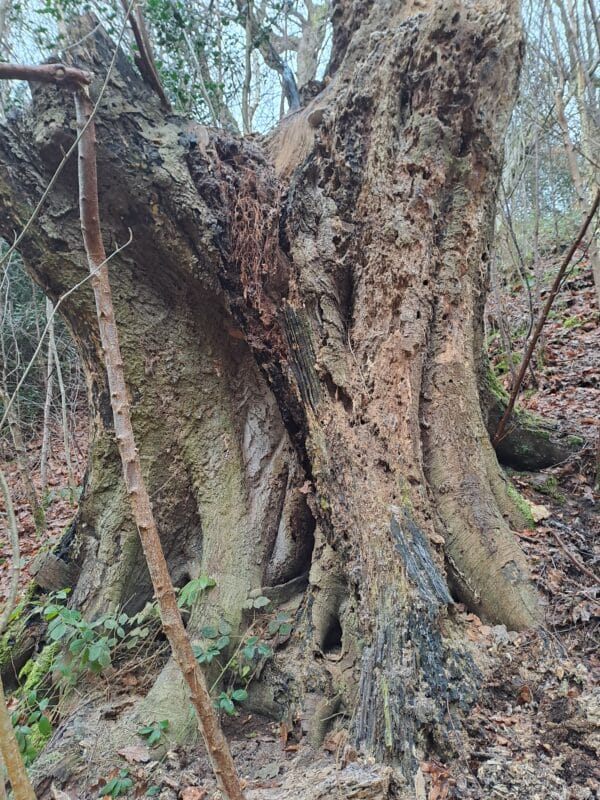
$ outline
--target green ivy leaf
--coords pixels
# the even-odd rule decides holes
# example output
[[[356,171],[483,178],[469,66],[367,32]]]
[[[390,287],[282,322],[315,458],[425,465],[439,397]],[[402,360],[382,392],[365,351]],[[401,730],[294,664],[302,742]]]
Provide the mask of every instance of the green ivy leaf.
[[[221,696],[219,700],[219,704],[220,708],[224,710],[228,715],[235,715],[235,708],[234,704],[230,698],[226,694],[225,696]]]
[[[58,624],[50,631],[50,627],[48,631],[50,638],[54,641],[59,641],[67,632],[67,626],[61,621],[63,620],[58,620]]]
[[[161,737],[161,732],[159,728],[154,729],[148,738],[148,745],[151,747],[159,742]]]
[[[203,591],[209,588],[216,586],[216,582],[214,579],[204,575],[201,575],[197,580],[199,589]]]
[[[49,720],[46,716],[42,716],[38,723],[38,727],[39,731],[42,735],[46,737],[51,735],[52,731],[52,726]]]

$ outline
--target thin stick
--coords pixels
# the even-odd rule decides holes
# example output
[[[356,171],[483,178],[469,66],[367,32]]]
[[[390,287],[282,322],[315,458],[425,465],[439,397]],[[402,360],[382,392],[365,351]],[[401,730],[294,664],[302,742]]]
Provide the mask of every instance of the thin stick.
[[[174,657],[189,688],[190,699],[196,711],[200,728],[219,787],[229,800],[243,800],[243,793],[229,747],[214,710],[205,677],[195,657],[180,614],[144,478],[131,421],[129,400],[119,342],[108,271],[105,267],[99,267],[106,259],[100,226],[97,178],[95,125],[89,122],[92,106],[87,89],[80,86],[75,93],[77,124],[85,132],[80,141],[78,162],[80,211],[82,232],[90,270],[96,274],[92,280],[114,420],[115,436],[122,462],[124,479],[161,616],[164,631],[170,643]]]
[[[13,792],[14,800],[36,800],[35,795],[20,753],[11,718],[7,708],[3,687],[0,678],[0,770],[4,761]],[[20,572],[20,553],[18,531],[10,490],[2,470],[0,470],[0,487],[5,503],[12,552],[11,583],[9,593],[5,607],[0,618],[0,634],[4,631],[8,623],[16,602]],[[4,771],[0,771],[0,782],[4,788]]]
[[[9,713],[7,707],[2,682],[0,678],[0,751],[6,767],[13,793],[14,800],[36,800],[35,794],[22,760]]]
[[[599,191],[577,235],[563,261],[551,288],[550,293],[541,314],[520,367],[515,384],[512,390],[506,410],[500,420],[492,441],[495,446],[503,437],[507,423],[511,415],[524,377],[532,357],[536,345],[549,312],[559,290],[567,268],[586,232],[600,204],[600,191]]]
[[[600,583],[600,579],[577,558],[567,547],[562,541],[556,531],[551,530],[554,539],[574,565],[578,567],[579,570],[592,579],[595,585]]]
[[[8,527],[9,536],[12,553],[10,588],[3,612],[0,616],[0,635],[4,632],[16,603],[20,573],[20,554],[18,530],[10,490],[3,471],[0,468],[0,489],[4,498]]]

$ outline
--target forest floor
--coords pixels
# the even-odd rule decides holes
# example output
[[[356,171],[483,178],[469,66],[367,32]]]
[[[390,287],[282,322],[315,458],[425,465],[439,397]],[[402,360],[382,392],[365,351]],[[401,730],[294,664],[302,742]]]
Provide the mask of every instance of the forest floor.
[[[480,701],[466,722],[468,737],[462,756],[449,764],[422,763],[414,788],[394,790],[394,772],[359,757],[347,746],[345,730],[333,730],[317,754],[300,734],[244,712],[224,724],[250,800],[399,797],[432,800],[459,798],[466,800],[585,800],[600,797],[600,519],[593,489],[600,403],[600,317],[588,268],[581,264],[565,284],[544,331],[544,358],[534,365],[535,381],[528,375],[521,405],[559,421],[568,432],[580,434],[586,442],[577,457],[538,473],[510,473],[515,487],[531,504],[537,524],[517,533],[546,606],[545,628],[538,632],[513,633],[502,626],[489,626],[459,606],[456,613],[462,620],[484,676]],[[163,800],[199,800],[215,797],[215,787],[204,751],[196,746],[152,751],[141,741],[122,751],[112,773],[86,776],[86,785],[68,786],[66,794],[54,793],[56,800],[97,797],[108,780],[127,769],[134,797],[156,796]],[[13,461],[0,463],[11,484],[21,536],[22,590],[28,585],[30,563],[41,547],[56,542],[75,511],[68,498],[59,436],[50,463],[50,493],[47,509],[48,534],[43,543],[37,536]],[[514,352],[520,354],[530,321],[528,292],[516,286],[503,318],[513,337]],[[511,384],[498,333],[490,335],[490,356],[507,387]],[[5,598],[9,580],[10,550],[4,536],[0,540],[0,602]],[[111,687],[118,695],[139,692],[149,677],[141,664],[138,676],[129,672],[122,686]],[[77,421],[78,479],[83,479],[86,422]],[[29,444],[33,478],[39,489],[38,440]]]

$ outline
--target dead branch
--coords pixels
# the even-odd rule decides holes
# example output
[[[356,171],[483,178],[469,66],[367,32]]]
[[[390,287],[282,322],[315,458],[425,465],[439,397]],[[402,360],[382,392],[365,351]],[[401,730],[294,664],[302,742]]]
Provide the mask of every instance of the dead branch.
[[[151,46],[142,12],[138,4],[136,6],[133,13],[129,14],[129,20],[140,55],[134,58],[143,78],[158,96],[164,111],[171,111],[171,105],[166,95],[156,68]],[[122,5],[127,15],[129,6],[128,0],[122,0]]]
[[[143,475],[131,421],[129,401],[107,267],[102,265],[106,260],[100,225],[97,177],[95,124],[89,122],[92,106],[87,89],[80,86],[74,94],[78,127],[85,132],[80,139],[78,158],[80,215],[83,238],[90,270],[96,273],[92,280],[114,418],[115,436],[122,462],[124,478],[160,612],[164,631],[170,643],[174,657],[189,688],[190,699],[197,713],[200,727],[218,784],[225,796],[231,800],[243,800],[243,793],[230,751],[214,710],[204,675],[195,657],[180,614]]]
[[[17,596],[20,571],[20,554],[18,530],[10,490],[3,471],[0,468],[0,488],[4,501],[8,525],[8,530],[12,554],[10,587],[4,608],[0,617],[0,635],[4,632],[15,605]]]
[[[569,549],[561,539],[556,531],[552,530],[552,535],[556,542],[561,548],[569,559],[581,572],[589,577],[593,582],[595,586],[600,583],[598,576],[596,575],[581,562]]]
[[[58,63],[38,65],[22,65],[11,63],[0,63],[0,79],[10,79],[57,84],[61,83],[68,86],[87,85],[91,82],[91,74],[83,70]]]

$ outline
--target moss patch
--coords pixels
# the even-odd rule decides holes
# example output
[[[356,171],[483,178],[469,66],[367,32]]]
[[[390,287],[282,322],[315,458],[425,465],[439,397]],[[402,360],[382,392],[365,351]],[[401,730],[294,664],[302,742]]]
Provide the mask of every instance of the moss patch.
[[[44,647],[35,659],[30,659],[24,666],[19,673],[19,678],[22,683],[22,691],[25,693],[37,689],[40,684],[51,670],[56,657],[60,649],[60,645],[57,641]]]
[[[518,509],[524,520],[527,526],[532,528],[536,525],[529,505],[525,498],[518,492],[512,483],[507,482],[507,493],[510,499]]]
[[[535,488],[540,493],[551,498],[556,502],[563,506],[566,502],[566,498],[560,491],[558,481],[554,476],[550,476],[542,483]]]

